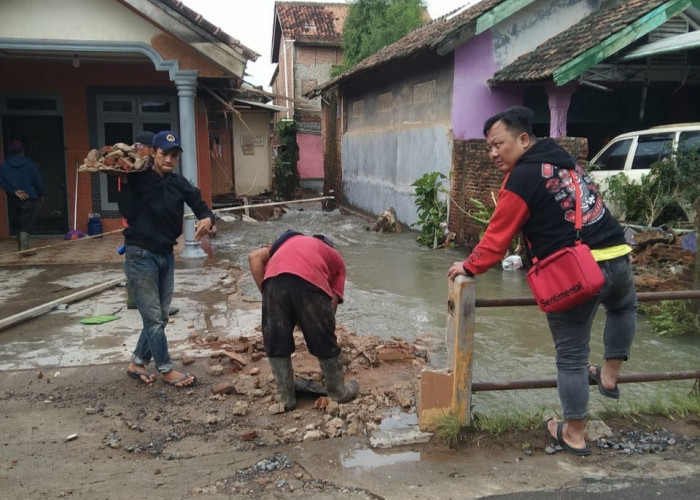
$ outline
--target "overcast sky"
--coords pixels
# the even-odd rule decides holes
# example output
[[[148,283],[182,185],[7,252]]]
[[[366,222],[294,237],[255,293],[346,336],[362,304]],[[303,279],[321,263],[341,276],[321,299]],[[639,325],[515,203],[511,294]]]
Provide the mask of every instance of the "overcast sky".
[[[183,0],[184,4],[201,14],[210,22],[241,42],[242,44],[260,54],[258,61],[247,64],[247,74],[246,81],[254,85],[262,85],[268,88],[274,68],[270,61],[271,53],[272,25],[274,0]],[[431,17],[436,18],[454,10],[468,3],[474,3],[469,0],[425,0]],[[340,1],[334,3],[344,3]]]

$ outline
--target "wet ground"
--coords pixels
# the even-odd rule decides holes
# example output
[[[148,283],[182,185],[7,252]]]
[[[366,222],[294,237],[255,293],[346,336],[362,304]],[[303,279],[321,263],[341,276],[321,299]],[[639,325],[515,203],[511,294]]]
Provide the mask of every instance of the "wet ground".
[[[426,357],[416,354],[428,349],[439,357],[440,330],[428,320],[413,332],[402,328],[406,308],[416,310],[410,321],[433,316],[430,296],[405,301],[426,276],[442,275],[442,261],[435,265],[407,252],[398,261],[399,270],[420,269],[420,275],[401,276],[398,292],[392,296],[375,284],[388,278],[383,265],[371,287],[351,279],[347,291],[385,307],[385,323],[393,326],[380,332],[360,331],[377,320],[361,321],[362,306],[348,303],[347,326],[341,333],[351,375],[361,381],[361,398],[353,404],[316,408],[317,396],[301,396],[298,411],[280,414],[271,411],[273,387],[266,358],[254,356],[259,352],[259,294],[241,261],[249,248],[270,241],[270,236],[289,227],[299,227],[303,214],[294,214],[286,220],[245,227],[239,220],[212,241],[217,260],[177,261],[175,303],[180,309],[167,328],[173,356],[200,379],[197,387],[182,391],[159,383],[148,387],[124,376],[124,369],[141,324],[137,312],[125,308],[125,289],[119,286],[0,331],[0,444],[0,489],[11,498],[130,498],[154,491],[165,498],[480,498],[490,495],[538,491],[581,492],[576,498],[602,491],[623,491],[645,480],[658,482],[652,498],[671,498],[663,482],[675,477],[691,489],[697,486],[700,470],[697,441],[700,431],[697,419],[666,420],[645,418],[609,422],[618,450],[594,446],[594,456],[583,459],[547,452],[543,432],[511,432],[496,438],[484,433],[467,434],[460,450],[449,449],[434,436],[426,443],[380,448],[373,447],[382,431],[414,430],[416,386]],[[54,247],[32,257],[0,259],[0,319],[120,276],[122,260],[116,253],[121,237],[110,236]],[[364,222],[330,219],[330,227],[347,259],[369,246],[360,236]],[[663,428],[666,448],[637,454],[618,444],[649,440]],[[301,347],[294,361],[296,372],[313,380],[318,366]],[[498,351],[496,319],[484,319],[483,348]],[[401,362],[379,361],[376,348],[389,345],[409,354]],[[516,366],[495,367],[477,360],[478,373],[502,378]],[[550,354],[537,352],[527,339],[518,339],[514,348],[541,358],[550,370]],[[493,400],[507,409],[520,409],[520,397],[509,391]],[[114,314],[120,319],[100,325],[82,325],[80,319],[103,314]],[[372,232],[368,237],[388,255],[397,255],[396,247]],[[351,260],[353,277],[369,273],[370,262]],[[522,399],[555,400],[554,390],[539,390]],[[643,345],[657,352],[667,345],[643,337]],[[221,352],[233,352],[245,357],[246,365],[236,364]],[[498,280],[483,280],[483,289],[499,289]],[[0,242],[0,255],[12,249],[12,241]],[[413,236],[403,235],[397,247],[407,246]],[[234,390],[216,392],[221,383],[230,383]],[[520,283],[510,285],[518,295]],[[649,434],[629,435],[647,429]]]

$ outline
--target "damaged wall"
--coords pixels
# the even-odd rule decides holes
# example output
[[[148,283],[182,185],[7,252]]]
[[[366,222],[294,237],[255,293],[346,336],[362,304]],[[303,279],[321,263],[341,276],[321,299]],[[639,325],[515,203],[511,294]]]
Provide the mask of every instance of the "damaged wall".
[[[414,187],[410,185],[427,172],[438,171],[449,176],[452,154],[450,122],[452,99],[452,74],[451,61],[437,61],[435,65],[418,74],[410,75],[391,84],[377,87],[362,94],[347,97],[345,104],[346,130],[342,137],[342,181],[344,203],[369,213],[378,214],[393,205],[400,223],[410,224],[418,221],[413,197]]]

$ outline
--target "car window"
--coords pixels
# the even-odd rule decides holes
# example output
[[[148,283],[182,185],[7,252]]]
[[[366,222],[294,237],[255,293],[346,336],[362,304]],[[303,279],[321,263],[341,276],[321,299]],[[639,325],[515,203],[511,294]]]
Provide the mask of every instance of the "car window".
[[[649,169],[652,164],[671,156],[674,132],[668,133],[647,134],[639,136],[637,146],[633,160],[632,169]]]
[[[679,152],[684,153],[689,153],[692,151],[698,151],[700,148],[700,131],[690,131],[686,132],[681,132],[679,138],[679,143],[678,148]]]
[[[594,163],[598,170],[608,171],[613,170],[620,170],[624,169],[625,162],[633,139],[627,139],[612,144],[602,153]]]

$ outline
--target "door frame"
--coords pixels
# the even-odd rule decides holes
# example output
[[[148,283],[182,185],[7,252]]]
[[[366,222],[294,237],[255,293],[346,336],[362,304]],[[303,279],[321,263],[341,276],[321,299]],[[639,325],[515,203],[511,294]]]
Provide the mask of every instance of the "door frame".
[[[37,117],[55,117],[57,116],[61,118],[61,131],[64,144],[62,149],[63,159],[63,176],[65,180],[63,198],[65,208],[66,206],[65,215],[64,226],[70,228],[71,218],[69,196],[69,182],[67,158],[65,144],[66,131],[65,126],[64,105],[61,93],[51,92],[32,92],[0,91],[0,136],[4,141],[5,131],[1,129],[4,116]],[[56,104],[52,109],[8,109],[8,100],[12,99],[26,99],[28,100],[37,99],[52,101]],[[45,185],[45,189],[54,189],[55,187]],[[63,230],[59,234],[64,234]],[[5,222],[9,224],[9,220]]]

